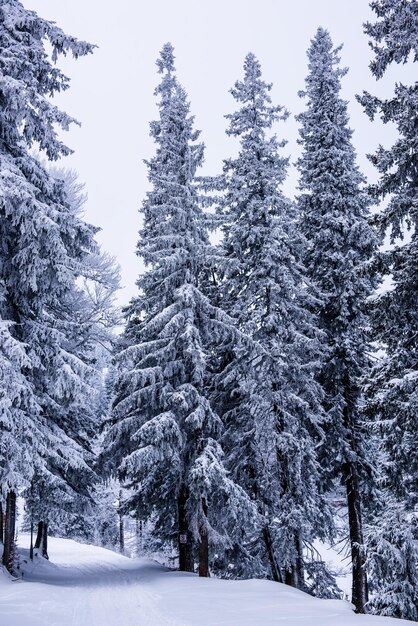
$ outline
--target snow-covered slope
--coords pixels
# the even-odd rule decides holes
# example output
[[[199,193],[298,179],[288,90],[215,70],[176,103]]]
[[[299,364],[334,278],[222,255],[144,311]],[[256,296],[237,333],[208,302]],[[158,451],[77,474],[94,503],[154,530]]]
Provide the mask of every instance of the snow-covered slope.
[[[169,571],[156,563],[143,559],[129,559],[104,549],[61,539],[50,539],[50,564],[41,559],[25,563],[28,552],[22,549],[23,580],[13,581],[0,574],[0,626],[249,626],[271,626],[275,624],[295,626],[394,626],[401,621],[378,617],[354,615],[348,602],[333,600],[319,600],[286,586],[263,580],[225,581],[213,579],[200,579],[194,575]],[[21,536],[20,545],[28,545],[28,537]]]

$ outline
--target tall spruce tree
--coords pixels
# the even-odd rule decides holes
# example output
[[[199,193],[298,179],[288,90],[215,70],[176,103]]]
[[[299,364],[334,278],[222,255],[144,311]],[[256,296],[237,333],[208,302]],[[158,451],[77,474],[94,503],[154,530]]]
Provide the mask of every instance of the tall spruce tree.
[[[117,359],[117,369],[113,415],[114,424],[108,435],[110,455],[119,463],[120,475],[131,492],[125,507],[140,519],[154,518],[156,535],[164,542],[178,546],[180,569],[190,571],[194,568],[193,543],[199,543],[199,575],[208,576],[208,541],[225,541],[249,505],[244,493],[230,480],[224,467],[219,442],[222,426],[219,416],[212,410],[207,390],[212,354],[218,348],[233,340],[230,319],[208,301],[201,289],[206,280],[207,270],[205,259],[210,249],[206,224],[195,182],[195,174],[203,159],[203,145],[196,142],[200,133],[194,129],[185,92],[176,79],[172,45],[166,43],[157,62],[161,80],[155,92],[159,99],[159,119],[151,123],[151,134],[156,144],[156,155],[147,163],[151,188],[142,206],[143,222],[137,251],[144,261],[148,270],[137,280],[140,294],[131,304],[127,312],[128,324]]]
[[[325,430],[328,459],[324,462],[329,478],[339,475],[346,488],[353,577],[352,600],[357,612],[365,612],[368,595],[365,565],[366,560],[362,516],[362,499],[366,485],[367,454],[362,437],[362,409],[360,391],[360,381],[368,365],[366,354],[367,343],[366,322],[364,311],[366,298],[370,294],[372,286],[365,267],[375,247],[376,237],[367,220],[370,202],[362,188],[364,180],[355,163],[355,154],[351,141],[352,132],[348,126],[347,103],[340,98],[340,79],[347,71],[338,67],[340,47],[334,50],[329,32],[319,27],[308,51],[309,67],[305,91],[300,95],[307,98],[307,109],[297,117],[301,124],[300,134],[303,151],[298,163],[301,193],[299,203],[302,214],[301,225],[307,240],[305,262],[310,278],[317,287],[321,300],[319,308],[320,323],[325,336],[325,352],[319,379],[325,391],[324,407],[327,418]]]
[[[256,502],[261,520],[261,531],[258,538],[247,534],[249,569],[244,574],[263,574],[262,567],[252,571],[261,555],[265,571],[275,580],[304,588],[304,544],[319,536],[324,537],[330,529],[330,517],[321,494],[320,473],[315,450],[323,435],[321,425],[321,389],[314,377],[318,357],[320,334],[316,329],[316,320],[311,312],[315,299],[305,279],[300,257],[303,240],[296,234],[296,208],[283,194],[281,188],[286,175],[287,159],[279,155],[282,143],[272,133],[273,124],[289,114],[281,107],[272,105],[270,95],[271,86],[263,81],[259,61],[251,52],[245,59],[243,81],[237,81],[231,92],[239,107],[235,113],[226,116],[229,121],[228,135],[240,139],[240,150],[237,158],[225,162],[219,208],[224,220],[224,236],[219,257],[221,274],[220,303],[235,320],[241,332],[250,336],[254,343],[250,350],[234,349],[225,355],[221,364],[217,389],[221,413],[226,426],[225,445],[228,466],[234,478]]]
[[[391,248],[377,255],[377,263],[382,272],[392,277],[392,287],[375,298],[372,304],[372,322],[376,340],[383,346],[385,355],[374,368],[367,388],[370,414],[379,426],[384,454],[383,498],[371,534],[370,561],[374,576],[373,609],[379,613],[418,621],[418,522],[416,510],[418,505],[418,430],[417,426],[418,404],[418,159],[417,151],[418,130],[418,83],[409,85],[396,83],[392,97],[382,100],[365,92],[359,99],[371,119],[379,115],[384,123],[395,124],[399,137],[391,148],[380,147],[370,158],[380,174],[379,182],[370,189],[376,199],[388,199],[386,206],[379,211],[375,220],[381,235],[390,237]],[[381,79],[391,64],[418,63],[418,3],[405,0],[377,0],[370,5],[377,17],[377,22],[365,24],[365,31],[371,38],[370,44],[374,54],[370,67],[374,78]]]
[[[18,0],[10,0],[1,4],[0,11],[0,281],[1,288],[0,317],[2,321],[1,354],[6,356],[8,374],[12,379],[2,408],[0,436],[2,448],[8,447],[7,474],[3,491],[10,489],[9,510],[4,556],[6,566],[13,567],[9,557],[14,536],[13,519],[14,490],[24,484],[35,472],[50,473],[47,459],[54,456],[61,465],[63,450],[71,464],[70,439],[55,419],[56,411],[55,395],[60,392],[53,384],[64,362],[57,359],[62,343],[54,315],[55,310],[73,284],[79,261],[92,246],[93,230],[73,215],[66,200],[62,185],[51,176],[30,151],[33,146],[46,153],[48,159],[56,159],[71,152],[58,138],[57,128],[67,129],[74,120],[51,103],[49,96],[68,88],[68,78],[52,64],[45,45],[50,44],[53,62],[61,54],[71,53],[76,58],[91,52],[92,46],[66,35],[55,25],[26,10]],[[58,470],[54,478],[61,480]],[[66,394],[61,387],[62,398]]]

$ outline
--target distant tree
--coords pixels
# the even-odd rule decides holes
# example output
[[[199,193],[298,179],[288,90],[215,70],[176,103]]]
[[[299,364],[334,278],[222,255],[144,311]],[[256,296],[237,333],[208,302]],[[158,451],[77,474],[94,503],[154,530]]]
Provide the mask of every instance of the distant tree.
[[[308,273],[320,296],[319,311],[320,327],[325,334],[324,345],[325,349],[319,379],[325,392],[324,408],[326,413],[324,464],[327,470],[325,478],[340,477],[346,489],[353,574],[353,589],[352,600],[358,613],[366,612],[367,598],[366,558],[362,517],[362,502],[367,486],[368,451],[362,435],[363,416],[360,384],[368,366],[367,350],[368,342],[365,302],[373,287],[366,266],[376,246],[376,237],[368,222],[369,200],[362,188],[364,180],[355,163],[355,154],[351,141],[352,132],[348,126],[347,103],[340,98],[340,78],[348,71],[338,68],[340,47],[334,50],[330,36],[326,30],[319,28],[308,51],[309,67],[305,91],[300,95],[307,98],[307,108],[297,119],[301,122],[300,140],[303,150],[299,160],[301,227],[307,240],[307,248],[304,258]]]
[[[97,483],[93,491],[94,505],[91,522],[94,529],[93,542],[97,544],[109,549],[117,549],[119,541],[119,531],[118,500],[120,488],[119,482],[113,478],[105,481]]]
[[[205,220],[195,182],[195,173],[203,158],[203,145],[196,143],[199,133],[194,129],[185,92],[175,77],[173,47],[166,43],[157,62],[161,81],[155,92],[159,99],[159,119],[151,123],[151,134],[157,146],[155,156],[147,163],[151,188],[142,206],[143,222],[137,250],[148,268],[138,280],[139,296],[133,300],[127,311],[127,326],[116,361],[117,371],[113,412],[113,425],[108,434],[108,454],[118,462],[120,475],[131,494],[126,501],[126,509],[141,519],[154,518],[156,535],[163,541],[178,545],[180,570],[192,571],[194,566],[193,542],[199,543],[199,575],[208,576],[208,542],[228,541],[229,532],[250,507],[244,493],[231,481],[223,464],[223,453],[219,443],[222,426],[221,421],[209,402],[208,382],[212,352],[232,340],[229,318],[211,304],[200,288],[207,273],[205,258],[210,248]]]
[[[272,105],[269,92],[272,86],[263,81],[259,61],[250,52],[245,59],[243,81],[237,81],[231,92],[240,107],[235,113],[226,116],[229,121],[228,135],[239,138],[240,150],[237,158],[225,161],[219,206],[224,222],[224,234],[218,258],[218,271],[221,276],[219,301],[230,316],[235,319],[240,331],[251,338],[253,344],[246,351],[238,345],[225,354],[219,366],[218,401],[225,426],[224,446],[227,466],[233,477],[256,503],[260,517],[261,529],[245,529],[247,545],[241,543],[238,561],[248,561],[246,575],[262,574],[262,565],[256,562],[268,560],[264,567],[274,580],[304,588],[304,543],[330,531],[330,516],[321,493],[320,473],[315,450],[323,435],[321,423],[321,389],[314,378],[321,336],[312,313],[315,299],[305,277],[300,255],[304,239],[296,233],[296,207],[283,194],[281,188],[286,175],[287,159],[280,156],[279,149],[285,144],[270,133],[276,121],[287,117],[287,112],[281,107]]]
[[[106,435],[106,426],[110,418],[113,402],[115,378],[115,370],[111,362],[103,373],[99,400],[98,414],[100,418],[99,434],[96,438],[95,445],[98,454],[95,467],[99,478],[92,491],[93,505],[90,512],[93,531],[92,543],[116,550],[120,541],[119,523],[120,519],[119,512],[119,498],[121,487],[120,482],[116,476],[116,468],[115,459],[107,456],[104,442]]]
[[[418,162],[417,150],[418,130],[418,84],[407,85],[398,82],[391,98],[383,100],[364,92],[359,99],[372,120],[379,114],[384,123],[392,123],[397,129],[399,137],[391,148],[380,146],[370,159],[380,173],[380,180],[370,189],[376,199],[388,199],[387,203],[376,216],[375,222],[382,236],[389,236],[391,248],[376,254],[376,264],[382,273],[392,276],[392,287],[374,297],[371,307],[374,336],[384,349],[385,355],[375,366],[367,386],[369,413],[375,421],[381,434],[384,453],[384,469],[382,503],[371,532],[371,566],[373,570],[375,587],[371,602],[373,609],[382,614],[418,621],[418,523],[416,511],[418,504],[418,431],[417,427],[418,401]],[[392,63],[418,63],[418,4],[407,0],[377,0],[370,4],[377,17],[376,23],[365,23],[365,32],[371,37],[370,46],[375,54],[370,66],[374,78],[380,79]]]

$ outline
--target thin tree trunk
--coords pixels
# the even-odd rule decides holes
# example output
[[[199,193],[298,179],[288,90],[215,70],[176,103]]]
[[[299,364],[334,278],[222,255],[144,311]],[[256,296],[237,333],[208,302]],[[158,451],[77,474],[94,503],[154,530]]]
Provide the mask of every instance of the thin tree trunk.
[[[188,494],[187,487],[183,484],[180,488],[178,499],[178,536],[179,558],[179,570],[181,571],[194,572],[193,547],[191,533],[189,532],[186,514],[186,509]]]
[[[209,546],[207,526],[207,519],[208,507],[205,498],[202,498],[202,514],[203,514],[199,531],[199,568],[198,572],[200,577],[209,577]]]
[[[13,567],[15,548],[14,540],[15,536],[16,508],[16,493],[12,490],[7,493],[6,500],[6,519],[4,537],[3,564],[11,574],[13,572]]]
[[[4,529],[3,510],[2,503],[0,500],[0,544],[1,542],[3,545],[4,540],[4,534],[3,527]]]
[[[273,581],[283,583],[283,580],[279,565],[276,560],[270,529],[268,525],[265,525],[262,530],[262,535],[268,557]],[[252,479],[252,487],[255,499],[258,503],[259,501],[258,510],[261,515],[263,514],[263,508],[259,499],[259,492],[255,470],[252,464],[249,467],[249,474]]]
[[[39,521],[38,523],[36,540],[35,541],[35,549],[39,549],[41,547],[43,536],[43,529],[44,523],[43,521]]]
[[[120,553],[123,554],[125,549],[124,542],[124,520],[123,515],[120,511],[119,516],[119,545]],[[120,509],[122,502],[122,490],[120,490],[119,493],[119,509]]]
[[[300,532],[297,532],[295,536],[295,541],[297,556],[296,566],[297,582],[297,587],[302,590],[305,588],[304,562],[303,553],[303,545]]]
[[[343,475],[346,486],[350,540],[352,561],[352,603],[355,607],[357,613],[367,613],[365,606],[368,600],[368,589],[367,576],[365,564],[366,560],[364,542],[361,507],[360,486],[357,458],[357,447],[355,429],[355,421],[350,380],[347,372],[344,383],[345,393],[344,420],[348,435],[348,443],[354,459],[346,462],[343,467]]]
[[[286,570],[285,575],[285,584],[296,588],[298,587],[298,583],[296,565],[292,564],[289,569]]]
[[[119,545],[120,553],[123,554],[125,549],[124,542],[124,519],[122,514],[119,514]]]
[[[283,583],[283,580],[280,568],[277,563],[274,551],[273,542],[271,536],[270,528],[266,525],[263,529],[263,537],[267,552],[271,570],[272,577],[275,582]]]
[[[136,541],[136,554],[137,556],[141,556],[143,552],[143,521],[141,520],[136,519],[135,527]]]
[[[344,468],[347,496],[349,529],[352,561],[352,602],[354,605],[357,613],[367,613],[365,606],[368,600],[367,585],[367,576],[365,566],[366,559],[365,557],[360,498],[359,490],[357,465],[354,461],[346,464]]]
[[[33,516],[31,516],[30,536],[30,560],[33,561],[34,552],[34,548],[33,537],[34,531]]]
[[[300,536],[300,532],[296,531],[294,538],[294,542],[296,553],[296,559],[294,563],[286,570],[285,575],[285,584],[299,589],[303,589],[304,583],[304,568],[303,553],[302,542]]]
[[[44,521],[42,532],[42,555],[44,558],[49,560],[48,551],[48,524]]]
[[[121,513],[119,516],[119,545],[120,553],[123,554],[125,549],[124,542],[124,521],[123,516]]]

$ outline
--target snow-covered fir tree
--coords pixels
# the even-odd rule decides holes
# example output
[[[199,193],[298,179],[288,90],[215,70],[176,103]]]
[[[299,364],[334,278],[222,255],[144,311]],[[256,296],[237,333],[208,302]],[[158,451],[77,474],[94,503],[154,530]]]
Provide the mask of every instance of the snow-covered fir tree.
[[[206,225],[195,181],[195,174],[203,159],[203,144],[197,143],[199,132],[194,129],[186,94],[175,77],[173,47],[166,43],[157,62],[161,80],[155,92],[159,100],[159,119],[151,123],[151,134],[156,144],[156,154],[147,164],[151,188],[142,206],[143,223],[138,244],[138,252],[148,268],[138,281],[140,295],[132,301],[127,313],[128,323],[116,362],[118,371],[112,420],[114,424],[108,435],[110,455],[119,462],[120,475],[131,494],[124,506],[140,519],[154,518],[155,533],[162,541],[178,547],[180,569],[192,571],[194,567],[193,545],[199,543],[199,575],[208,575],[208,542],[227,542],[234,527],[243,521],[251,508],[244,492],[231,481],[223,464],[223,453],[219,443],[223,423],[210,404],[207,390],[212,354],[233,340],[233,331],[229,318],[211,304],[201,289],[207,274],[205,259],[210,249]]]
[[[384,123],[392,123],[398,131],[398,138],[391,148],[380,146],[370,158],[380,174],[379,182],[370,189],[376,199],[387,199],[386,205],[378,213],[375,220],[382,236],[388,236],[391,249],[379,252],[376,258],[379,269],[392,278],[391,288],[378,294],[372,304],[372,323],[376,339],[384,349],[385,355],[375,366],[367,386],[370,414],[378,426],[385,454],[382,502],[371,531],[371,548],[370,561],[375,575],[372,606],[379,613],[418,621],[418,458],[416,452],[418,448],[418,222],[418,82],[409,85],[398,82],[391,97],[384,101],[366,92],[359,98],[371,120],[379,115]],[[364,25],[374,54],[370,67],[374,78],[381,79],[391,64],[418,63],[418,3],[406,0],[376,0],[370,5],[376,15],[376,22]]]
[[[243,529],[245,538],[236,549],[241,575],[267,575],[277,581],[304,588],[304,544],[319,536],[324,538],[331,526],[326,503],[321,495],[320,474],[315,448],[322,438],[321,415],[321,389],[314,377],[318,359],[320,335],[314,315],[309,311],[314,307],[315,299],[305,279],[300,257],[303,240],[296,232],[296,207],[283,194],[281,188],[285,178],[288,160],[279,154],[283,145],[272,132],[273,124],[289,115],[283,108],[272,104],[270,94],[271,86],[263,81],[259,61],[251,52],[245,59],[243,80],[237,81],[231,92],[239,107],[235,113],[226,116],[229,121],[228,135],[239,139],[240,149],[237,158],[225,161],[223,177],[217,184],[222,190],[218,208],[223,217],[223,239],[218,260],[220,279],[220,302],[229,315],[235,319],[239,330],[254,341],[247,351],[233,346],[219,364],[217,399],[226,428],[224,439],[227,466],[234,478],[255,501],[260,515],[260,529]]]
[[[364,612],[367,599],[366,559],[362,518],[362,500],[368,481],[367,459],[368,453],[362,438],[362,406],[360,392],[360,381],[367,368],[365,302],[372,288],[366,267],[376,243],[376,237],[368,222],[369,201],[362,187],[364,180],[356,165],[346,104],[340,97],[340,79],[347,71],[338,67],[340,48],[334,49],[328,32],[319,27],[308,51],[309,67],[305,90],[299,94],[307,99],[306,110],[297,117],[301,124],[300,134],[303,151],[299,160],[301,227],[307,239],[307,246],[304,258],[309,275],[320,295],[319,314],[321,328],[325,334],[325,350],[319,379],[325,391],[324,407],[326,414],[324,457],[324,480],[339,476],[346,489],[353,576],[353,589],[352,600],[358,612]]]
[[[53,420],[57,440],[61,439],[60,454],[56,454],[56,445],[43,456],[46,466],[36,469],[30,488],[25,493],[28,517],[47,522],[51,534],[61,534],[86,540],[94,536],[95,503],[92,498],[92,483],[98,480],[95,471],[96,457],[95,442],[101,421],[101,397],[103,390],[103,371],[110,361],[113,339],[111,331],[118,321],[118,313],[114,303],[115,292],[119,287],[119,271],[113,259],[104,253],[92,242],[90,251],[86,250],[74,269],[73,282],[50,310],[50,305],[45,306],[46,319],[54,334],[50,336],[55,340],[53,357],[46,375],[50,390],[50,408],[42,408]],[[86,200],[83,188],[74,172],[50,168],[54,178],[63,182],[63,189],[69,208],[75,219],[81,220]]]
[[[79,263],[94,246],[93,239],[94,230],[74,215],[66,198],[62,183],[50,175],[31,151],[34,146],[53,160],[71,152],[58,138],[58,128],[67,129],[73,120],[50,102],[50,96],[69,87],[68,78],[54,66],[46,50],[49,44],[54,63],[60,54],[72,53],[75,58],[91,52],[92,46],[68,36],[54,24],[25,9],[18,0],[9,0],[0,6],[0,89],[1,95],[0,128],[0,280],[1,290],[0,313],[2,332],[1,352],[10,382],[2,408],[0,438],[2,448],[7,445],[9,457],[16,457],[6,462],[5,489],[22,487],[36,474],[42,480],[64,481],[59,469],[67,465],[69,475],[78,462],[74,460],[74,449],[78,445],[65,430],[65,404],[69,390],[74,388],[78,365],[76,356],[67,351],[67,339],[56,312],[73,287]],[[13,528],[5,542],[13,541]]]

